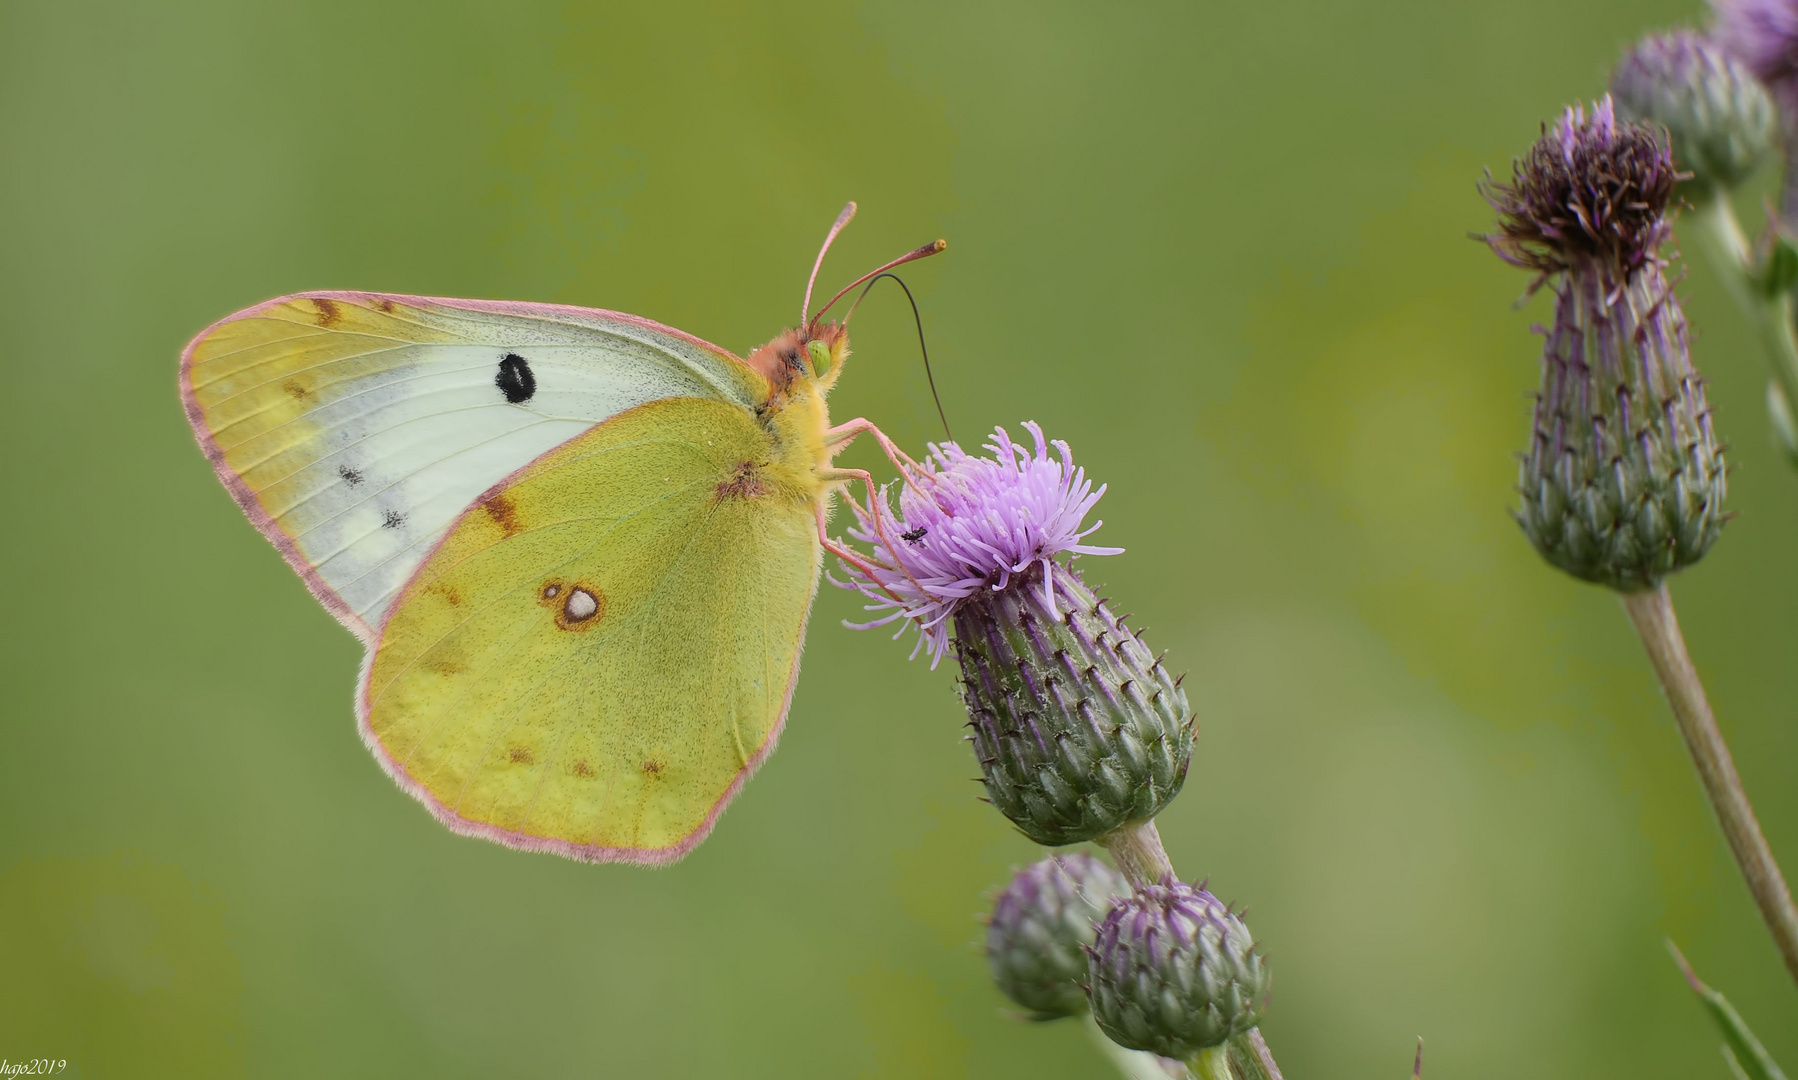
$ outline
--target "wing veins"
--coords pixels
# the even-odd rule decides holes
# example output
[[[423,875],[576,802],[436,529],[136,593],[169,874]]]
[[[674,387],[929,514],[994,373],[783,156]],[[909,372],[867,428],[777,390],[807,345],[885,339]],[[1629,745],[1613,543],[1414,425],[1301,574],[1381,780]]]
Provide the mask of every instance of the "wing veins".
[[[321,334],[301,336],[257,343],[203,360],[196,367],[209,370],[211,364],[236,354],[254,349],[283,347],[290,341],[307,341],[319,336],[341,340],[362,337],[396,343],[389,346],[352,353],[295,370],[284,378],[331,363],[373,356],[406,348],[448,344],[441,342],[412,341],[380,335],[345,332],[329,332]],[[218,375],[204,383],[196,383],[193,379],[194,368],[190,366],[189,383],[196,392],[226,379],[249,372],[291,356],[297,351],[304,355],[310,348],[302,350],[282,349],[275,355]],[[227,402],[247,392],[269,385],[278,380],[268,379],[221,398],[210,407]]]
[[[411,472],[404,473],[377,491],[372,491],[336,513],[309,526],[300,533],[292,534],[297,543],[300,538],[325,526],[366,503],[399,487],[428,470],[451,462],[462,455],[474,452],[543,423],[551,423],[556,421],[537,419],[463,447],[443,456],[431,459]],[[298,510],[312,500],[329,491],[332,485],[328,484],[284,508],[279,516],[285,517]],[[316,461],[306,468],[314,468],[343,451],[338,451]],[[267,486],[272,487],[305,471],[301,469]],[[468,410],[446,410],[435,415],[440,416]],[[425,440],[419,440],[399,449],[405,450],[420,444]],[[453,520],[466,510],[467,506],[451,515]],[[370,532],[358,538],[357,542],[374,533]],[[391,431],[400,429],[396,426],[385,430]],[[341,549],[330,557],[341,553]]]
[[[424,368],[417,373],[394,379],[347,393],[313,409],[301,413],[251,438],[260,438],[298,421],[316,418],[318,412],[384,389],[427,378],[477,371],[494,365],[483,364],[450,368]],[[223,427],[214,429],[215,440],[230,429],[254,419],[278,407],[282,403],[277,402],[237,418]],[[329,361],[301,370],[309,371],[362,358],[358,356]],[[324,385],[334,386],[344,382],[354,382],[378,376],[361,376],[342,380]],[[427,395],[415,395],[403,400],[420,401]],[[272,385],[275,379],[259,385],[264,386]],[[357,414],[356,419],[369,414],[365,412]],[[467,386],[460,386],[457,390],[467,390]]]
[[[418,546],[418,543],[425,539],[441,535],[442,529],[452,527],[456,524],[469,512],[472,507],[465,507],[463,510],[457,511],[451,516],[450,520],[446,522],[436,530],[431,533],[427,534],[419,540],[409,544],[398,552],[390,555],[375,564],[358,576],[345,582],[341,587],[333,585],[334,590],[338,588],[341,596],[341,589],[361,580],[370,574],[392,562],[394,559]],[[345,545],[341,546],[323,559],[313,563],[315,569],[322,570],[325,563],[344,554],[356,545],[370,537],[376,535],[380,526],[378,526],[374,529],[367,530]],[[593,454],[583,455],[580,457],[567,462],[558,463],[545,469],[541,476],[554,469],[560,468],[568,464],[572,464],[576,462],[588,460],[593,457],[611,450],[623,449],[629,446],[649,445],[667,442],[669,440],[644,440],[636,443],[626,444],[606,448]],[[534,526],[530,528],[521,530],[511,535],[522,535],[529,532],[535,531],[539,528],[545,528],[558,524],[571,521],[580,521],[595,520],[598,515],[587,515],[561,519],[555,522],[550,522],[540,526]],[[381,594],[380,597],[383,598],[390,595],[394,592],[408,584],[409,581],[402,581],[392,588]],[[332,520],[353,509],[363,505],[369,500],[366,498],[334,516]],[[423,468],[416,472],[408,474],[395,484],[381,490],[389,490],[405,480],[417,475],[418,472],[422,472]],[[455,455],[449,457],[436,460],[424,468],[428,468],[443,463],[452,459]],[[288,534],[292,535],[297,545],[299,538],[299,534]],[[444,574],[448,573],[456,567],[453,566],[445,569]],[[670,495],[657,500],[657,502],[664,501]],[[432,581],[439,580],[443,575],[440,574],[438,578],[433,578]],[[284,511],[283,517],[287,513],[291,513],[292,507],[288,511]],[[459,566],[463,560],[458,560],[457,566]],[[673,445],[686,445],[677,442]],[[514,429],[514,432],[525,429]],[[683,491],[687,489],[684,487],[679,490]],[[310,560],[310,553],[307,554]],[[467,557],[474,557],[472,554]],[[465,451],[457,451],[460,453]]]
[[[474,611],[421,649],[418,656],[407,662],[369,702],[371,712],[379,694],[384,694],[387,687],[409,672],[423,656],[436,648],[478,616],[525,586],[521,582]],[[559,568],[588,555],[616,528],[655,506],[677,496],[682,491],[674,491],[658,500],[619,518],[598,536],[591,545],[558,564]],[[477,555],[493,550],[503,544],[503,540],[472,553],[456,564],[458,566]],[[420,588],[426,588],[447,576],[448,570],[421,584]]]
[[[491,754],[493,748],[505,734],[509,733],[516,724],[516,718],[522,711],[526,700],[548,682],[553,675],[567,665],[578,653],[573,651],[549,673],[547,673],[519,698],[520,704],[511,714],[512,718],[490,739],[479,755],[474,760],[459,792],[456,801],[450,808],[452,813],[460,816],[460,807],[469,787],[480,773]],[[444,712],[449,712],[477,687],[480,683],[499,661],[511,655],[524,635],[518,635],[500,656],[482,667],[481,674],[471,681],[469,687],[458,694],[455,700],[445,707]],[[616,529],[616,524],[592,544],[592,545],[558,565],[558,569],[567,568],[573,563],[587,556],[605,536]],[[665,572],[656,585],[645,598],[641,610],[646,612],[650,606],[649,601],[659,594],[669,575]],[[682,550],[669,565],[671,568],[682,560],[701,530],[695,530]],[[406,761],[409,765],[412,756],[416,751],[418,745],[422,745],[425,738],[421,737],[418,744],[408,753]],[[509,596],[520,590],[522,585],[514,587],[505,594]],[[439,638],[432,648],[441,643],[444,638]],[[465,624],[469,620],[464,620],[458,627]],[[589,646],[589,653],[594,646]],[[615,638],[617,631],[611,636]]]

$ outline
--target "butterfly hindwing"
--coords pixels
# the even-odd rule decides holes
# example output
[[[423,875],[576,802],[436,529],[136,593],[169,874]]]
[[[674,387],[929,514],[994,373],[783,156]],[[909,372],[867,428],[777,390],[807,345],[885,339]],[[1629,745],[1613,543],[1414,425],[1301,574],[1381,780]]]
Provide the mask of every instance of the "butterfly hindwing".
[[[656,862],[676,858],[702,839],[726,802],[772,747],[785,713],[820,564],[812,491],[785,485],[765,465],[783,452],[750,409],[724,401],[685,397],[656,401],[623,412],[546,454],[478,500],[460,517],[403,590],[364,671],[358,702],[363,734],[390,772],[455,830],[580,858]]]
[[[453,522],[481,492],[549,450],[628,408],[668,397],[694,397],[754,406],[762,381],[727,352],[656,323],[610,312],[556,306],[339,292],[288,296],[233,315],[196,336],[182,358],[182,390],[190,420],[216,471],[252,520],[273,541],[325,605],[364,639],[373,641],[400,590]]]

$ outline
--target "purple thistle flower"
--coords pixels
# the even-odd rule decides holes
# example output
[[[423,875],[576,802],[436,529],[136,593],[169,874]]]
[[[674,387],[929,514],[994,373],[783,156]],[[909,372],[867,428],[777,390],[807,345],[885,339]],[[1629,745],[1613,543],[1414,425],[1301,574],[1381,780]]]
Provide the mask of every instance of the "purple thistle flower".
[[[919,629],[918,647],[928,651],[935,667],[947,650],[952,615],[959,604],[983,590],[1002,591],[1035,567],[1040,567],[1043,601],[1053,610],[1055,557],[1060,554],[1111,555],[1124,549],[1082,543],[1103,521],[1085,527],[1085,518],[1106,490],[1102,484],[1096,491],[1082,469],[1073,465],[1068,444],[1056,439],[1054,457],[1038,424],[1024,422],[1035,443],[1034,453],[1013,442],[1001,426],[987,445],[992,457],[973,457],[952,442],[932,446],[928,456],[899,492],[899,515],[893,513],[884,489],[872,509],[850,502],[858,523],[848,531],[852,538],[875,548],[866,570],[846,562],[847,581],[832,581],[840,587],[857,590],[871,601],[868,610],[885,614],[852,627],[863,630],[900,620]]]
[[[1488,199],[1499,214],[1499,232],[1483,238],[1502,259],[1540,274],[1532,288],[1554,281],[1555,325],[1545,332],[1542,373],[1530,445],[1520,462],[1518,522],[1547,562],[1578,578],[1625,592],[1655,588],[1668,575],[1699,560],[1714,542],[1724,520],[1725,468],[1701,382],[1691,362],[1686,320],[1659,250],[1672,233],[1667,207],[1680,178],[1660,134],[1642,125],[1617,123],[1607,97],[1588,114],[1574,107],[1515,166],[1511,184],[1485,184]]]
[[[1591,264],[1622,279],[1653,260],[1672,232],[1666,212],[1680,178],[1668,146],[1658,133],[1644,125],[1617,122],[1609,94],[1595,104],[1589,117],[1581,106],[1570,106],[1551,130],[1547,126],[1526,157],[1516,163],[1510,184],[1487,181],[1482,187],[1489,203],[1499,213],[1498,232],[1481,238],[1506,262],[1547,275]]]
[[[1113,555],[1122,550],[1083,542],[1100,524],[1085,519],[1106,489],[1092,485],[1065,443],[1047,441],[1038,425],[1026,423],[1035,447],[1018,446],[1001,427],[987,445],[991,457],[971,456],[952,443],[934,446],[923,464],[907,463],[896,513],[884,488],[868,508],[849,500],[858,520],[849,535],[874,549],[867,558],[844,559],[848,579],[832,583],[861,592],[879,616],[858,629],[901,622],[897,638],[913,625],[935,666],[953,641],[975,757],[981,766],[988,799],[1035,842],[1055,846],[1094,840],[1124,825],[1150,820],[1180,791],[1190,760],[1194,724],[1183,692],[1136,631],[1112,613],[1058,555]]]

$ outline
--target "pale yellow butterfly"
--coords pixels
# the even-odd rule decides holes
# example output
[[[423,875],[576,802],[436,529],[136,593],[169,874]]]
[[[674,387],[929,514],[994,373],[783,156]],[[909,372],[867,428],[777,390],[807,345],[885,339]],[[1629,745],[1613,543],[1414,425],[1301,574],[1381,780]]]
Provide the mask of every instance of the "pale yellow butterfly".
[[[866,419],[830,426],[825,401],[848,353],[847,327],[821,318],[849,289],[895,266],[943,250],[939,240],[866,274],[812,314],[811,291],[826,251],[855,211],[851,202],[831,227],[808,281],[800,323],[743,358],[685,333],[629,314],[555,305],[329,291],[281,297],[231,315],[198,334],[181,356],[181,394],[198,440],[227,489],[323,604],[369,646],[355,700],[361,735],[389,774],[454,831],[585,860],[664,863],[691,851],[775,744],[787,711],[824,551],[856,560],[824,531],[835,491],[869,475],[831,462],[857,434],[872,433],[897,463],[908,460]]]

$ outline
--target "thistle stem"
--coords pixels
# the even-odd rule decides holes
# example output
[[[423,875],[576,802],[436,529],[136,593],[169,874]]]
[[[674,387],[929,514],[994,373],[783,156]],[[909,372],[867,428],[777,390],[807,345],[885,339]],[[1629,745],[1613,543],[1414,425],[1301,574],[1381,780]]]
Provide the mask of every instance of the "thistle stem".
[[[1119,871],[1136,887],[1159,883],[1165,878],[1175,877],[1175,872],[1162,844],[1158,831],[1152,820],[1128,823],[1099,838],[1097,842],[1110,853]]]
[[[1665,583],[1652,590],[1622,594],[1622,602],[1641,637],[1668,699],[1702,783],[1745,880],[1793,978],[1798,981],[1798,909],[1761,830],[1684,643]]]
[[[1719,190],[1698,196],[1692,212],[1700,225],[1699,237],[1727,289],[1755,324],[1774,374],[1768,388],[1769,407],[1777,433],[1788,454],[1798,458],[1798,449],[1792,428],[1792,403],[1798,402],[1798,331],[1794,325],[1794,299],[1789,289],[1768,297],[1755,280],[1758,261],[1737,217],[1727,191]]]
[[[1233,1038],[1229,1042],[1230,1062],[1234,1073],[1243,1080],[1284,1080],[1258,1027]]]
[[[1201,1051],[1194,1055],[1189,1066],[1196,1080],[1235,1080],[1230,1065],[1226,1046],[1219,1046]]]

